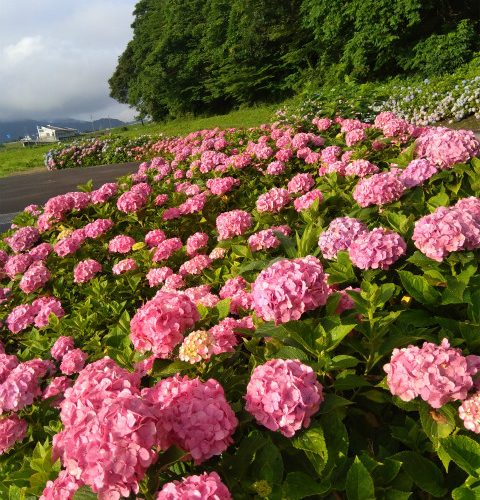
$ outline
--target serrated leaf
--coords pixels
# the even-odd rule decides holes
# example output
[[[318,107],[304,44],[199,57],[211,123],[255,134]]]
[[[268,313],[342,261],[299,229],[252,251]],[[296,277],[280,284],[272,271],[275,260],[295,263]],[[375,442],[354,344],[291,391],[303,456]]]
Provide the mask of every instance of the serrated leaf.
[[[328,460],[328,452],[322,427],[318,423],[311,426],[311,427],[292,438],[292,445],[296,448],[304,451],[318,474],[321,474]]]
[[[474,477],[480,477],[480,444],[470,437],[462,435],[454,435],[441,440],[441,445],[444,450],[456,464],[470,475]]]
[[[373,481],[371,475],[361,461],[357,455],[347,474],[346,481],[346,492],[348,500],[370,500],[375,499],[375,493]]]
[[[437,303],[440,301],[441,295],[435,288],[433,288],[423,276],[416,275],[408,271],[398,271],[402,283],[408,294],[412,296],[414,299],[423,304],[432,305]]]

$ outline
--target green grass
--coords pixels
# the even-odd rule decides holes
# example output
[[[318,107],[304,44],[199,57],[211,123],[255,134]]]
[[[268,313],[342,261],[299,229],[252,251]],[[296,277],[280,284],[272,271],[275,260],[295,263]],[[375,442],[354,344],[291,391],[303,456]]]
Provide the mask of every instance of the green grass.
[[[112,130],[112,134],[126,137],[133,137],[146,134],[155,136],[161,133],[171,136],[186,134],[198,130],[209,128],[252,127],[270,121],[275,111],[281,105],[269,105],[235,111],[225,115],[220,115],[204,118],[185,118],[173,120],[165,123],[150,123],[127,126],[125,131],[122,126]],[[44,154],[55,145],[24,147],[18,143],[9,143],[0,148],[0,177],[4,177],[19,173],[43,170]]]

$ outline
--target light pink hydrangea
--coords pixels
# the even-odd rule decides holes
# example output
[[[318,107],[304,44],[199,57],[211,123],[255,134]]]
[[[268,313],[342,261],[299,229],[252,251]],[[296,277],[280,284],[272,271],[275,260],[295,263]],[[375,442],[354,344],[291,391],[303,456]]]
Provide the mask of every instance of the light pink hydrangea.
[[[460,349],[450,347],[449,341],[445,337],[440,345],[425,342],[421,348],[412,345],[406,348],[393,350],[390,362],[383,367],[387,375],[387,382],[392,394],[397,396],[404,401],[409,401],[419,396],[434,408],[439,408],[450,401],[466,399],[468,392],[473,386],[472,376],[477,373],[479,366],[479,356],[470,356],[464,357]]]
[[[166,238],[166,236],[163,230],[159,229],[155,229],[150,231],[145,235],[145,240],[144,240],[148,247],[153,248],[151,247],[156,247],[162,243]]]
[[[135,270],[138,268],[136,261],[132,258],[127,258],[120,261],[112,267],[112,273],[116,275],[124,274],[124,273]]]
[[[175,291],[180,289],[184,287],[185,285],[183,278],[180,274],[178,274],[174,273],[174,274],[169,275],[165,280],[164,284],[160,290],[163,291]]]
[[[3,270],[7,275],[10,279],[14,279],[19,274],[23,274],[28,268],[32,264],[33,260],[31,256],[27,254],[17,254],[9,257],[4,266]]]
[[[179,349],[179,359],[192,364],[197,363],[203,360],[209,360],[213,353],[214,339],[213,335],[209,331],[203,330],[197,330],[190,333],[183,341]]]
[[[399,178],[406,188],[409,188],[421,185],[427,180],[431,177],[437,173],[437,169],[430,161],[423,159],[418,159],[410,162],[406,168],[402,171]]]
[[[271,190],[259,196],[256,203],[256,207],[259,212],[264,212],[277,213],[283,208],[290,203],[290,195],[287,189],[281,188],[272,188]]]
[[[28,304],[23,304],[18,306],[14,307],[7,317],[6,322],[9,330],[13,333],[17,333],[25,329],[34,323],[35,317],[37,312],[35,308]]]
[[[80,372],[83,368],[85,364],[88,354],[84,352],[80,349],[72,349],[67,352],[63,356],[61,361],[60,368],[61,372],[66,375],[71,375]]]
[[[155,287],[163,284],[166,279],[173,274],[173,270],[169,267],[165,267],[155,268],[150,269],[147,274],[146,277],[148,281],[150,287]]]
[[[26,226],[28,227],[23,227],[17,230],[12,236],[4,238],[4,240],[10,247],[16,253],[20,252],[24,252],[28,250],[33,247],[33,246],[40,237],[40,234],[37,228],[30,226]]]
[[[281,226],[274,226],[268,229],[260,231],[251,235],[248,239],[248,244],[252,252],[263,250],[273,249],[279,247],[281,242],[276,235],[275,231],[282,233],[286,236],[290,235],[291,231],[290,227],[286,225]]]
[[[75,267],[73,272],[74,276],[74,283],[85,283],[91,280],[97,273],[101,272],[102,268],[101,264],[97,261],[93,259],[85,259],[87,260],[80,261]]]
[[[184,294],[176,292],[159,291],[154,298],[138,309],[130,323],[131,330],[130,337],[135,348],[141,352],[151,351],[159,357],[168,357],[172,351],[183,339],[183,334],[189,329],[193,327],[200,316],[194,303]]]
[[[177,375],[159,381],[154,387],[142,390],[144,399],[154,404],[162,413],[162,424],[167,431],[167,443],[176,445],[189,452],[197,465],[214,456],[221,454],[233,441],[232,436],[238,424],[238,420],[226,399],[222,386],[214,378],[202,383],[199,378],[191,379]]]
[[[213,307],[221,300],[218,296],[212,293],[210,285],[200,285],[196,287],[191,287],[184,290],[184,292],[196,305],[201,304],[207,307]]]
[[[22,277],[20,281],[19,286],[22,291],[27,294],[31,293],[43,287],[51,278],[51,274],[47,267],[41,262],[37,262],[32,265],[29,268]]]
[[[54,297],[50,296],[45,297],[40,297],[32,302],[32,306],[36,312],[34,323],[37,328],[41,328],[48,325],[50,321],[50,315],[53,314],[58,318],[62,318],[65,314],[60,301]]]
[[[16,415],[11,415],[11,416],[0,418],[0,455],[4,454],[8,450],[17,442],[21,441],[25,438],[28,425],[26,421],[21,419]]]
[[[286,166],[284,162],[282,161],[277,161],[279,160],[272,162],[267,166],[266,173],[269,175],[279,175],[283,173],[284,173]]]
[[[458,410],[459,417],[463,420],[463,424],[465,428],[477,434],[480,434],[480,393],[478,392],[463,401]]]
[[[210,259],[215,260],[221,259],[225,257],[226,253],[226,249],[220,247],[216,247],[211,251],[209,255]]]
[[[348,250],[350,258],[353,264],[361,269],[387,269],[403,255],[406,253],[406,243],[400,235],[392,231],[387,230],[383,228],[376,228],[371,231],[360,235],[349,245]]]
[[[231,314],[238,314],[240,309],[244,309],[248,310],[251,309],[253,299],[251,294],[248,290],[249,284],[241,275],[234,278],[228,279],[220,290],[219,295],[221,299],[231,298],[230,309]]]
[[[62,470],[54,481],[47,481],[46,486],[39,500],[72,500],[76,491],[84,484],[64,470]]]
[[[385,205],[397,200],[404,194],[405,187],[397,174],[390,172],[382,172],[360,180],[355,187],[353,193],[353,197],[360,207],[364,208],[373,205]]]
[[[207,268],[211,265],[212,261],[208,256],[209,255],[199,254],[189,260],[184,262],[180,267],[178,273],[183,276],[188,275],[197,275],[201,274],[203,270]]]
[[[199,249],[207,246],[209,237],[206,233],[200,232],[196,232],[187,239],[186,246],[186,251],[189,256],[195,256]]]
[[[326,118],[315,118],[312,120],[312,124],[316,125],[319,131],[324,131],[328,130],[333,123],[332,119]]]
[[[317,199],[320,203],[323,199],[323,195],[319,189],[314,189],[299,197],[294,200],[294,207],[297,212],[301,212],[301,211],[309,209]]]
[[[221,480],[218,474],[214,472],[209,473],[205,472],[200,475],[194,475],[183,478],[181,482],[177,481],[166,483],[158,493],[155,500],[188,500],[192,499],[213,500],[231,500],[232,497],[227,487]]]
[[[176,237],[166,239],[160,243],[156,248],[152,258],[153,262],[158,262],[164,260],[166,260],[172,256],[174,252],[180,250],[183,246],[181,239]]]
[[[215,178],[207,180],[206,185],[213,195],[221,196],[231,191],[235,187],[240,186],[240,181],[232,177],[225,177],[223,178]]]
[[[57,339],[52,347],[50,352],[52,356],[55,360],[60,361],[70,350],[74,349],[74,340],[72,337],[62,336]]]
[[[272,359],[254,369],[250,380],[247,386],[246,401],[246,410],[254,416],[258,423],[273,431],[280,431],[285,437],[292,437],[299,429],[309,427],[312,416],[318,411],[323,400],[323,387],[317,380],[316,375],[312,368],[303,364],[298,360]]]
[[[65,376],[60,376],[52,379],[43,394],[42,399],[56,398],[52,400],[52,406],[58,408],[60,403],[63,399],[63,395],[66,390],[67,389],[72,386],[73,382],[71,379]]]
[[[0,385],[4,382],[12,370],[18,366],[19,362],[16,356],[12,355],[5,354],[4,352],[0,352]]]
[[[248,212],[241,210],[232,210],[232,211],[221,213],[216,219],[216,226],[218,233],[218,240],[225,240],[237,236],[243,235],[252,225],[252,217]]]
[[[129,253],[135,243],[135,239],[129,236],[123,235],[119,235],[110,240],[108,244],[108,248],[109,252],[114,253]]]
[[[363,159],[359,159],[351,162],[345,167],[345,176],[355,176],[362,177],[379,172],[379,168],[375,165],[368,161]]]
[[[287,187],[290,194],[298,193],[303,194],[311,190],[315,183],[314,179],[312,175],[308,173],[299,173],[292,178],[288,183]]]
[[[360,221],[356,219],[348,217],[340,217],[332,220],[327,230],[321,233],[318,242],[319,246],[324,258],[331,260],[336,258],[338,252],[347,250],[351,243],[359,236],[368,232],[368,228]]]
[[[259,274],[252,286],[253,305],[257,315],[266,321],[273,321],[278,324],[300,319],[303,313],[314,309],[326,303],[329,292],[323,268],[319,260],[312,256],[301,258],[280,260],[264,270]]]
[[[233,352],[239,341],[239,336],[235,331],[235,329],[242,329],[255,330],[251,316],[248,316],[240,319],[237,319],[230,317],[225,318],[209,330],[214,339],[213,349],[213,353],[218,355],[219,354],[229,352]]]
[[[338,146],[328,146],[321,151],[321,161],[327,164],[331,164],[336,162],[340,157],[342,153],[342,149]]]
[[[345,135],[345,141],[346,145],[350,147],[359,142],[364,141],[367,137],[365,132],[366,131],[360,128],[358,128],[347,132]]]

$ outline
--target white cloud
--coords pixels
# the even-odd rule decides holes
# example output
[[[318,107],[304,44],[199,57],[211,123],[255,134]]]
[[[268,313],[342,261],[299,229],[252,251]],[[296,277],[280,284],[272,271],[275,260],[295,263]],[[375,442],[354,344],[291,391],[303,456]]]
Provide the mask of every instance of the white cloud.
[[[0,0],[0,52],[2,59],[0,66],[0,120],[27,118],[89,117],[100,118],[104,116],[132,118],[134,113],[126,106],[117,103],[109,97],[108,80],[115,68],[119,56],[132,36],[130,25],[133,20],[132,13],[136,0],[84,0],[80,2],[67,2],[60,0]]]

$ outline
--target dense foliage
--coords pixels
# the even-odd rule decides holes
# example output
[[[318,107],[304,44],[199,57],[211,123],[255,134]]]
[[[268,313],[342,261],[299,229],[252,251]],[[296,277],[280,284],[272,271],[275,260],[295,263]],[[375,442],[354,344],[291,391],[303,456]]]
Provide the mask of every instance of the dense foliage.
[[[449,72],[470,60],[474,51],[480,48],[477,32],[480,14],[476,0],[421,0],[293,0],[182,0],[140,0],[135,7],[132,39],[119,59],[117,67],[109,82],[112,97],[135,107],[141,116],[149,115],[156,120],[188,113],[218,113],[239,105],[262,101],[275,101],[308,86],[315,88],[345,81],[368,82],[407,72],[429,77]]]
[[[15,220],[15,226],[0,242],[1,281],[0,296],[0,497],[22,499],[43,494],[42,499],[101,498],[171,498],[300,499],[310,497],[369,499],[452,497],[458,499],[477,497],[480,463],[479,392],[480,277],[477,273],[480,241],[480,145],[471,132],[416,128],[388,113],[377,116],[373,126],[354,120],[318,118],[304,130],[276,124],[245,130],[207,130],[155,143],[157,156],[132,175],[91,191],[91,186],[50,199],[43,207],[29,206]]]

